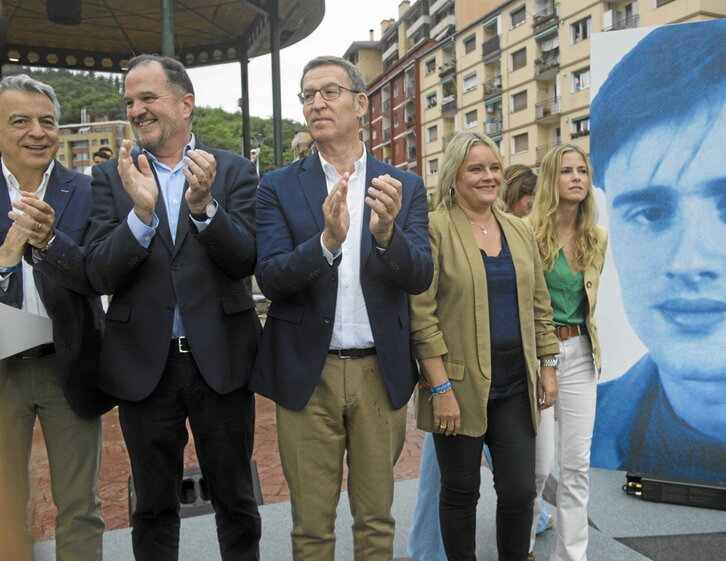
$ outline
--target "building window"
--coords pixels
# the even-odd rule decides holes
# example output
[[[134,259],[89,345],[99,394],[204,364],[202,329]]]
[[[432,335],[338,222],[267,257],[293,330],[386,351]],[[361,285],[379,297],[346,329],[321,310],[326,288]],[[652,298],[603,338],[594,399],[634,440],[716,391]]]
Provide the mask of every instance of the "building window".
[[[61,141],[60,143],[59,141],[59,149],[64,149],[65,145],[65,142]]]
[[[573,118],[571,122],[571,138],[576,138],[589,135],[590,131],[590,120],[589,115],[583,117]]]
[[[433,175],[438,173],[438,160],[439,159],[435,158],[434,159],[428,160],[427,164],[428,168],[428,173],[429,175]]]
[[[429,142],[433,142],[437,140],[438,136],[438,130],[437,125],[436,125],[429,127],[427,130],[427,141]]]
[[[578,91],[590,87],[590,71],[589,67],[572,73],[572,80],[573,82],[572,87],[573,91]]]
[[[576,22],[570,26],[571,34],[571,44],[575,44],[580,42],[589,38],[591,34],[591,24],[592,18],[588,16],[588,17],[583,19]]]
[[[107,138],[103,138],[100,140],[101,144],[101,145],[108,146],[109,144],[109,140]]]
[[[398,97],[399,93],[399,87],[397,83],[393,85],[393,96],[394,98]]]
[[[521,133],[523,134],[515,135],[512,139],[512,153],[515,154],[524,152],[528,151],[528,133]]]
[[[526,16],[525,5],[521,6],[521,7],[510,12],[510,29],[517,27],[525,23]]]
[[[526,109],[527,105],[527,90],[524,90],[511,96],[511,113]]]
[[[464,54],[467,54],[472,52],[475,48],[475,35],[472,35],[464,39],[463,43],[464,47]]]
[[[372,130],[372,139],[375,140],[378,138],[378,128],[376,127],[375,126]]]
[[[399,117],[398,112],[395,112],[394,115],[394,123],[393,125],[396,129],[399,125]]]
[[[65,156],[64,154],[60,154],[58,158],[61,162],[65,161]]]
[[[435,57],[431,59],[426,61],[425,64],[425,75],[429,75],[434,73],[436,69],[436,62]]]
[[[464,92],[467,92],[476,89],[477,85],[477,74],[478,73],[474,72],[470,74],[465,76],[464,77],[463,82]]]
[[[476,127],[478,123],[477,118],[477,111],[476,109],[466,113],[465,116],[464,128],[467,129],[471,128]]]
[[[655,4],[656,6],[656,8],[671,2],[674,0],[656,0]]]
[[[426,107],[429,108],[435,107],[437,104],[437,94],[435,92],[428,94],[426,97]]]
[[[525,47],[514,52],[510,55],[511,65],[512,72],[526,65],[526,47]]]

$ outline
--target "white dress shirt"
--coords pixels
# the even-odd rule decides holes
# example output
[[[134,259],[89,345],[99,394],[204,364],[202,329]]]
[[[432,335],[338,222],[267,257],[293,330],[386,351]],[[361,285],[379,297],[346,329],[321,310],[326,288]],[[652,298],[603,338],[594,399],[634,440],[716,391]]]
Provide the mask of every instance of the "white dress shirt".
[[[17,267],[22,267],[23,291],[23,296],[22,309],[45,318],[49,317],[36,288],[33,275],[33,267],[27,263],[25,259],[21,259]],[[2,172],[5,178],[11,203],[21,199],[21,193],[19,183],[13,174],[2,161]],[[55,160],[51,160],[50,164],[44,173],[40,184],[34,193],[40,200],[44,199],[47,189],[48,182],[54,167]],[[0,282],[0,286],[4,290],[8,289],[10,275],[15,273],[3,274]]]
[[[333,332],[329,349],[369,348],[374,346],[374,342],[360,280],[360,251],[363,226],[367,153],[363,144],[361,144],[363,154],[360,159],[356,161],[354,171],[348,181],[347,205],[350,217],[350,224],[346,238],[341,247],[342,256],[338,271],[337,297]],[[334,166],[326,161],[322,155],[318,153],[325,176],[328,194],[341,177]],[[323,252],[327,259],[332,263],[332,255],[323,244]]]

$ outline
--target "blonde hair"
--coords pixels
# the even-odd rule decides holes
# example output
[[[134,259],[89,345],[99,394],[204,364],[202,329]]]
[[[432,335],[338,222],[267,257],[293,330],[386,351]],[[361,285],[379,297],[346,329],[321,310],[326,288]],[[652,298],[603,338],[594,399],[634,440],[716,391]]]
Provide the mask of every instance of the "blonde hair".
[[[598,268],[602,267],[603,255],[598,251],[595,231],[597,211],[592,193],[592,169],[586,153],[579,147],[567,144],[562,144],[550,150],[543,158],[538,179],[531,212],[528,220],[534,232],[544,270],[549,272],[554,267],[554,263],[562,245],[558,230],[559,222],[558,208],[559,202],[559,180],[562,159],[565,153],[575,151],[583,157],[588,173],[590,184],[587,195],[584,200],[580,202],[576,219],[576,237],[574,261],[573,265],[576,270],[582,270],[591,266]]]
[[[460,132],[455,135],[446,148],[439,174],[439,180],[434,197],[434,208],[450,209],[456,201],[455,187],[457,178],[464,165],[472,147],[477,144],[484,144],[491,149],[499,163],[501,169],[503,169],[502,159],[495,143],[487,136],[472,132]],[[503,208],[503,203],[497,198],[497,208]]]

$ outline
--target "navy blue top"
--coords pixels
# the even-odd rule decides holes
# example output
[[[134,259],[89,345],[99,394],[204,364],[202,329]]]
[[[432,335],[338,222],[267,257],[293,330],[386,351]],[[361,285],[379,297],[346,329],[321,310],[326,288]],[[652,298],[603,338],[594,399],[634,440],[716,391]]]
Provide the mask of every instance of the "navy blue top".
[[[521,338],[517,299],[516,276],[512,256],[505,238],[502,233],[502,248],[499,255],[491,257],[480,249],[486,273],[488,292],[491,350],[491,358],[492,378],[489,399],[508,397],[527,390],[527,380]]]

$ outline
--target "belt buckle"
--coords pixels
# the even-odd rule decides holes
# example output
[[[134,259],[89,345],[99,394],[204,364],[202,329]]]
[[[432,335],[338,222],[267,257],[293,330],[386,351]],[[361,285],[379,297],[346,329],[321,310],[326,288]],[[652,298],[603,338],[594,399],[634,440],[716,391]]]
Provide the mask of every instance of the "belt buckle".
[[[179,353],[190,353],[191,351],[188,341],[186,337],[179,337],[177,340]]]
[[[350,359],[354,359],[355,357],[351,355],[347,354],[345,354],[344,349],[338,349],[335,354],[341,359],[349,360]]]

